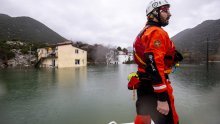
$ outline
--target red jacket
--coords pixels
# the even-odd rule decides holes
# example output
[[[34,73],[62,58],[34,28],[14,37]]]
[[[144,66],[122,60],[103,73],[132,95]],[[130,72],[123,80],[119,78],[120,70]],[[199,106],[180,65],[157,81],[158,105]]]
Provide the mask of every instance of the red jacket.
[[[172,110],[174,124],[177,124],[178,120],[178,116],[176,112],[174,103],[173,90],[170,84],[170,82],[167,75],[169,74],[172,67],[175,63],[174,61],[175,51],[175,47],[173,43],[170,39],[166,31],[164,31],[161,27],[150,25],[152,26],[147,26],[140,32],[135,41],[133,46],[134,48],[134,59],[138,66],[138,71],[142,73],[150,75],[152,80],[152,87],[154,88],[154,92],[157,93],[158,99],[158,100],[163,101],[165,101],[169,99]]]
[[[175,47],[173,43],[170,39],[166,31],[165,32],[162,28],[155,26],[146,26],[142,31],[137,37],[135,42],[134,43],[134,57],[135,61],[138,65],[138,71],[141,72],[145,73],[146,71],[146,59],[147,59],[145,55],[147,53],[152,53],[153,57],[154,57],[153,62],[154,60],[155,67],[154,67],[157,71],[159,75],[158,79],[159,78],[161,78],[160,82],[153,82],[153,85],[154,91],[159,93],[167,90],[167,88],[166,84],[167,80],[165,76],[165,74],[169,72],[172,67],[174,63],[173,61],[175,52]]]
[[[173,120],[174,124],[177,124],[178,120],[178,116],[175,109],[174,103],[173,90],[170,84],[170,82],[167,78],[173,65],[175,64],[174,60],[175,52],[175,47],[173,43],[170,39],[166,31],[164,31],[161,27],[150,25],[152,26],[146,26],[139,34],[136,39],[134,43],[134,59],[138,66],[138,70],[139,72],[151,75],[152,79],[152,87],[154,88],[154,92],[158,94],[158,100],[163,101],[165,101],[169,99],[171,108],[172,108]],[[167,94],[169,96],[167,96],[163,94]]]

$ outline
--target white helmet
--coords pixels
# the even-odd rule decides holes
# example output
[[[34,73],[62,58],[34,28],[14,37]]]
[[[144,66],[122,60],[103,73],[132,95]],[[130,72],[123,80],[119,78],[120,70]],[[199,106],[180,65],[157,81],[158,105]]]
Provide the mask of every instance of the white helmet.
[[[168,0],[152,0],[148,5],[146,11],[146,15],[148,15],[150,13],[156,8],[160,7],[164,5],[169,5],[170,7],[170,4],[166,1]]]

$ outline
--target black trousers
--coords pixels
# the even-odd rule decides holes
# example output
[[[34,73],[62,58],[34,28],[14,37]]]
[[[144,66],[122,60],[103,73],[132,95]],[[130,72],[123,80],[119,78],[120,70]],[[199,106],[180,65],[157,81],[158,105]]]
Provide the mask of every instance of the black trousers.
[[[173,121],[171,107],[170,108],[169,106],[170,110],[168,114],[169,115],[164,115],[158,112],[157,109],[157,96],[154,92],[151,82],[145,81],[141,81],[139,88],[137,90],[137,96],[136,107],[136,111],[138,115],[150,115],[155,124],[173,124]],[[168,99],[168,103],[170,106],[170,102]]]

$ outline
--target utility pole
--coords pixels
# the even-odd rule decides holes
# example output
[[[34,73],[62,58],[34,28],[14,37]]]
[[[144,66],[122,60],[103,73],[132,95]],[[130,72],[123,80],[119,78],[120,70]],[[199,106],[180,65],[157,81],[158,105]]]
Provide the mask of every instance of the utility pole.
[[[29,66],[31,66],[31,46],[30,44],[29,51]]]
[[[206,51],[207,51],[206,54],[206,69],[208,73],[209,69],[209,39],[207,37],[207,42],[206,46],[207,44]]]

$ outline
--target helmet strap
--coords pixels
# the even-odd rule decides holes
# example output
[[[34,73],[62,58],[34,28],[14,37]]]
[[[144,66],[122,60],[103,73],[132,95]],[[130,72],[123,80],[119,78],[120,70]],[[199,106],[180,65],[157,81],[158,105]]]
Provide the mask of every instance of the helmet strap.
[[[152,13],[155,18],[158,19],[159,15],[159,9],[157,7]]]
[[[152,13],[152,15],[159,21],[157,22],[159,26],[162,26],[160,14],[160,8],[156,8]]]
[[[160,26],[162,26],[161,18],[160,13],[160,8],[159,8],[156,10],[158,14],[158,16],[156,17]]]

